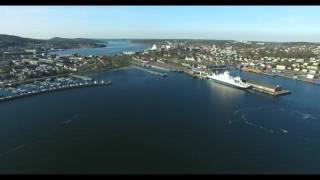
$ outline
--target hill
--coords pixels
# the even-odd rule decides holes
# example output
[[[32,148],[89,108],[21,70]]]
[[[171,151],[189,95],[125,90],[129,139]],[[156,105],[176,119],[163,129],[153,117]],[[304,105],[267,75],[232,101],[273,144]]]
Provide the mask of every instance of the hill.
[[[101,44],[105,42],[98,40],[86,39],[82,38],[70,39],[66,38],[62,38],[56,37],[51,39],[45,40],[26,38],[21,37],[17,36],[8,35],[0,34],[0,47],[1,49],[14,48],[38,48],[42,47],[59,49],[63,49],[84,48],[89,48],[104,47],[107,45]]]

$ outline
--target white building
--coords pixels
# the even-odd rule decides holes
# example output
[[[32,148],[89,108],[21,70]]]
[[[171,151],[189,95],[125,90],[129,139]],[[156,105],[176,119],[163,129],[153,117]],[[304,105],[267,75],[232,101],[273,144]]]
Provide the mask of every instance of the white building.
[[[318,66],[307,66],[307,69],[312,70],[317,70],[318,68]]]
[[[152,48],[151,46],[151,50],[157,50],[157,48],[156,44],[153,44]]]
[[[278,70],[285,70],[286,68],[286,66],[282,65],[277,65],[276,68]]]
[[[314,75],[312,74],[308,74],[306,78],[310,79],[314,79]]]
[[[186,56],[185,60],[188,61],[193,61],[194,63],[195,59],[192,57],[190,57]]]
[[[295,61],[299,63],[304,63],[304,59],[300,59],[302,58],[298,59]]]

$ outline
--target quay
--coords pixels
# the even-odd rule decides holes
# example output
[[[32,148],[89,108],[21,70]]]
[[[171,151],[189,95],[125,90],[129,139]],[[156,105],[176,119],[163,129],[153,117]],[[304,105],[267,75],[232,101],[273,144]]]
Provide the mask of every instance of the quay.
[[[158,69],[164,71],[169,71],[171,70],[163,67],[162,67],[154,65],[150,65],[151,68]]]
[[[288,90],[283,89],[279,86],[274,86],[267,84],[259,82],[258,82],[251,80],[242,80],[246,83],[250,85],[250,89],[254,91],[263,93],[275,96],[286,95],[292,93]]]
[[[0,102],[8,101],[20,98],[37,95],[43,94],[55,91],[60,91],[70,89],[79,88],[90,87],[107,85],[111,85],[112,83],[113,82],[109,81],[106,83],[103,81],[99,82],[95,81],[92,82],[76,83],[66,85],[62,85],[57,87],[52,87],[47,89],[35,90],[29,91],[24,93],[16,94],[18,95],[0,97]]]
[[[68,76],[79,79],[86,81],[90,81],[93,79],[89,77],[88,77],[75,74],[71,74]]]
[[[167,77],[167,73],[162,73],[154,71],[147,69],[134,65],[130,66],[135,69],[141,70],[147,72],[151,74],[160,76],[165,77]]]

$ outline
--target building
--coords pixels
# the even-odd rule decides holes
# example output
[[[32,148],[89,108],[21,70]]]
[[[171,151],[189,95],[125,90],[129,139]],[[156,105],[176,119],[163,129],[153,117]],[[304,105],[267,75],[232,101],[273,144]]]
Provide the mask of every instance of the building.
[[[190,57],[186,56],[185,60],[188,61],[193,61],[194,63],[195,59],[192,57]]]
[[[312,74],[317,74],[317,71],[315,70],[309,70],[309,73]]]
[[[39,59],[39,62],[47,64],[52,64],[53,62],[53,60],[45,59]]]
[[[151,46],[151,50],[157,50],[157,48],[156,44],[153,44],[152,48]]]
[[[312,70],[318,70],[318,66],[307,66],[307,69]]]
[[[298,63],[304,63],[304,59],[300,59],[302,58],[298,59],[295,61]]]
[[[28,63],[32,65],[37,65],[38,63],[39,62],[34,60],[28,59],[22,59],[23,64],[24,63]]]
[[[282,65],[277,65],[276,68],[278,70],[285,70],[286,68],[286,66]]]
[[[305,77],[309,79],[314,79],[314,75],[313,74],[309,74]]]
[[[191,68],[191,65],[187,63],[181,63],[182,66],[189,67]]]

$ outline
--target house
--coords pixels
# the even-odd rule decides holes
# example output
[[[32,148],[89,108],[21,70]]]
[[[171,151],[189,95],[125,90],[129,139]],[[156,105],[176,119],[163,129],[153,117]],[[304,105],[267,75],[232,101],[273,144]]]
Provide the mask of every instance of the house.
[[[309,70],[309,73],[312,74],[317,74],[317,71],[315,70]]]
[[[194,63],[195,59],[191,56],[191,57],[186,56],[185,60],[188,61],[193,61]]]
[[[191,68],[191,65],[186,63],[181,63],[182,66],[189,67]]]
[[[304,63],[304,59],[300,58],[301,59],[297,59],[296,62],[299,63]]]
[[[276,68],[278,70],[285,70],[286,68],[286,66],[282,65],[277,65]]]
[[[312,70],[317,70],[318,68],[318,66],[307,66],[307,69]]]

